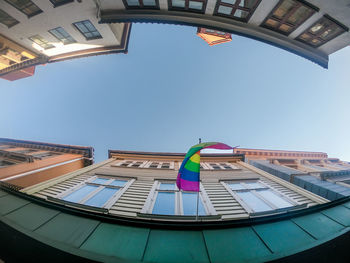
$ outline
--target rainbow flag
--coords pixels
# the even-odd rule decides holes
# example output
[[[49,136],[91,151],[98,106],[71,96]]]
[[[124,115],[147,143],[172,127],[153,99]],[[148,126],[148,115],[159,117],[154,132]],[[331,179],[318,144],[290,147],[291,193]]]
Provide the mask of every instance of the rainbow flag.
[[[176,184],[180,190],[188,191],[192,191],[199,192],[200,190],[199,184],[200,178],[200,151],[207,148],[218,149],[224,150],[233,149],[233,148],[225,144],[216,142],[209,142],[207,143],[202,143],[192,146],[186,154],[178,173]]]

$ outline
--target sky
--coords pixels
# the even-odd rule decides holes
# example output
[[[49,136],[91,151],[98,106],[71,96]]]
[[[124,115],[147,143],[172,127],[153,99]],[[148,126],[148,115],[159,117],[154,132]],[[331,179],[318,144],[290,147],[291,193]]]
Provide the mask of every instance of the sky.
[[[331,55],[329,69],[325,69],[303,58],[283,50],[255,40],[233,35],[231,42],[211,47],[196,35],[196,27],[139,23],[132,26],[128,54],[106,55],[77,59],[37,67],[35,76],[12,82],[0,79],[0,137],[95,147],[95,162],[107,159],[108,149],[144,151],[185,152],[201,138],[205,141],[217,141],[246,148],[318,151],[326,152],[330,156],[350,161],[350,99],[350,47],[345,48]]]

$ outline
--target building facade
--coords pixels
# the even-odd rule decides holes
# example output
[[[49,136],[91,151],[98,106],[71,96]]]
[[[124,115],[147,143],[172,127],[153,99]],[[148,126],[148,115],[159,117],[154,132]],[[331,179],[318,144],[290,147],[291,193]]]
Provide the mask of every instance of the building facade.
[[[236,153],[244,154],[250,164],[260,169],[265,171],[323,197],[329,200],[334,200],[345,197],[350,195],[350,166],[349,162],[343,161],[337,158],[329,158],[326,153],[318,152],[279,151],[273,150],[251,149],[235,149]]]
[[[104,23],[129,21],[136,22],[157,22],[196,26],[244,36],[276,46],[304,57],[324,67],[328,67],[328,56],[336,51],[348,46],[350,42],[349,26],[350,28],[349,4],[345,1],[309,0],[255,0],[251,1],[241,0],[224,1],[220,0],[127,0],[118,1],[104,0],[99,2],[99,14],[100,22]]]
[[[29,141],[0,138],[0,181],[4,182],[16,188],[23,188],[60,176],[63,174],[85,167],[93,163],[93,147],[85,147],[65,145]]]
[[[15,0],[8,0],[0,2],[0,77],[10,80],[16,80],[29,74],[23,74],[23,70],[27,68],[32,68],[37,65],[60,61],[75,58],[95,55],[117,53],[127,53],[128,43],[131,25],[130,23],[122,23],[100,24],[97,18],[97,10],[95,1],[91,0],[85,1],[76,1],[72,0],[64,1],[49,0],[45,1],[37,0],[32,1],[30,0],[19,1]]]
[[[91,165],[66,172],[51,178],[41,174],[42,179],[27,187],[13,187],[19,181],[11,181],[11,185],[4,179],[0,180],[0,247],[0,257],[6,261],[22,261],[30,257],[33,261],[70,262],[268,262],[303,262],[324,261],[349,262],[348,245],[350,241],[350,196],[332,201],[287,181],[277,173],[258,168],[256,163],[268,163],[287,169],[296,169],[283,166],[281,162],[287,162],[293,156],[307,167],[308,163],[302,162],[306,157],[313,166],[322,157],[325,163],[333,161],[325,153],[244,149],[236,149],[230,154],[201,154],[201,177],[197,216],[197,193],[178,190],[175,183],[178,172],[185,154],[177,153],[138,152],[109,150],[109,159],[92,165],[86,147],[55,145],[64,148],[56,151],[61,153],[67,151],[84,151]],[[15,149],[22,154],[36,154],[32,150],[49,144],[18,141],[3,139],[6,149]],[[278,159],[280,163],[269,163],[272,159]],[[25,143],[39,146],[23,147]],[[260,158],[265,155],[269,158]]]
[[[349,45],[350,41],[350,32],[349,4],[344,1],[308,0],[255,0],[251,1],[241,0],[224,1],[220,0],[82,0],[25,0],[21,1],[13,0],[5,0],[0,2],[0,77],[9,80],[14,80],[33,75],[35,71],[35,66],[69,59],[94,55],[117,53],[127,53],[131,22],[148,22],[167,23],[193,26],[216,32],[226,32],[225,40],[229,40],[228,35],[233,34],[247,37],[267,43],[294,53],[310,60],[326,68],[328,67],[329,55]]]
[[[193,220],[196,215],[196,193],[179,191],[175,183],[178,171],[184,156],[183,154],[146,153],[115,151],[109,151],[110,159],[97,168],[74,173],[70,176],[54,179],[49,182],[23,190],[38,197],[70,206],[99,211],[118,216],[137,217],[154,220],[158,219],[163,220],[167,218],[185,220]],[[276,177],[263,172],[244,162],[243,155],[228,155],[217,156],[203,155],[201,165],[201,189],[199,197],[199,215],[202,220],[227,220],[247,218],[309,207],[327,202],[327,200],[297,187]]]

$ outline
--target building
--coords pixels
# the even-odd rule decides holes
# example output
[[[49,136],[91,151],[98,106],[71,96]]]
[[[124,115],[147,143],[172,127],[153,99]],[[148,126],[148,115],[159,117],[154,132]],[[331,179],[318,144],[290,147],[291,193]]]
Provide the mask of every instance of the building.
[[[56,144],[19,140],[0,138],[0,181],[5,183],[8,185],[17,189],[21,189],[62,175],[63,174],[85,167],[93,163],[93,147],[86,147]]]
[[[231,34],[215,30],[208,29],[204,28],[198,28],[197,31],[197,35],[201,38],[211,46],[228,42],[232,41],[232,38]]]
[[[220,0],[125,0],[119,1],[105,0],[99,2],[99,17],[101,23],[122,22],[152,22],[188,25],[226,32],[247,37],[264,42],[297,54],[327,68],[329,55],[349,45],[350,41],[349,27],[350,27],[349,5],[348,1],[307,0],[255,0],[251,1],[241,0],[224,1]]]
[[[33,261],[72,262],[182,262],[288,262],[325,261],[348,262],[350,258],[347,245],[350,240],[350,196],[332,202],[322,197],[284,180],[249,163],[248,154],[236,152],[249,149],[236,149],[234,154],[201,154],[201,190],[199,196],[199,217],[196,219],[196,193],[178,191],[175,185],[176,174],[184,157],[184,153],[169,153],[137,152],[110,150],[108,160],[82,168],[19,190],[0,182],[0,244],[3,249],[0,254],[5,261],[20,261],[30,256]],[[277,151],[263,150],[269,154],[297,154],[301,156],[326,155],[323,153]],[[33,255],[32,250],[39,252]],[[251,150],[259,154],[259,150]]]
[[[249,161],[249,163],[256,167],[287,181],[299,186],[305,189],[330,200],[335,200],[350,195],[350,166],[349,162],[342,161],[336,158],[328,158],[327,153],[317,152],[280,151],[272,150],[250,149],[235,149],[236,153],[244,154]]]
[[[328,67],[329,55],[349,45],[350,41],[349,26],[350,28],[349,4],[344,1],[311,0],[307,1],[301,0],[234,0],[230,1],[216,0],[112,0],[25,0],[21,1],[13,0],[5,0],[0,2],[0,77],[9,80],[15,80],[33,75],[35,71],[35,66],[69,59],[102,54],[119,53],[127,53],[131,26],[130,22],[152,22],[196,26],[202,30],[213,31],[209,34],[201,32],[197,33],[211,43],[221,43],[222,39],[218,32],[227,32],[224,37],[225,41],[229,40],[229,33],[247,37],[267,43],[294,53],[310,60],[326,68]]]
[[[34,74],[34,70],[35,66],[74,58],[96,55],[116,53],[127,53],[129,36],[130,36],[131,23],[122,23],[100,24],[97,18],[97,10],[95,1],[91,0],[84,1],[64,0],[48,0],[43,1],[37,0],[33,1],[29,0],[20,1],[14,0],[7,0],[0,3],[0,77],[10,80],[14,80]]]

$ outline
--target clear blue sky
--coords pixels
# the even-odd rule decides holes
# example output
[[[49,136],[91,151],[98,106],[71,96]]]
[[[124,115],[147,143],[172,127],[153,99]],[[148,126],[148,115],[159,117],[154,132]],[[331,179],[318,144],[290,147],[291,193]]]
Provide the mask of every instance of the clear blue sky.
[[[196,35],[196,28],[183,26],[148,24],[133,24],[128,54],[100,56],[78,59],[37,67],[35,76],[13,82],[0,79],[1,98],[0,109],[0,137],[89,146],[95,147],[95,161],[107,159],[107,149],[184,152],[201,137],[203,141],[219,141],[235,146],[254,148],[319,151],[327,152],[330,156],[350,161],[350,124],[349,120],[350,106],[350,47],[346,48],[331,55],[328,70],[291,53],[257,41],[233,35],[233,42],[210,47]]]

